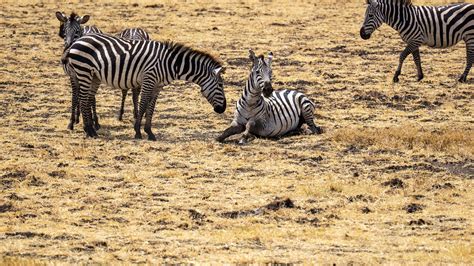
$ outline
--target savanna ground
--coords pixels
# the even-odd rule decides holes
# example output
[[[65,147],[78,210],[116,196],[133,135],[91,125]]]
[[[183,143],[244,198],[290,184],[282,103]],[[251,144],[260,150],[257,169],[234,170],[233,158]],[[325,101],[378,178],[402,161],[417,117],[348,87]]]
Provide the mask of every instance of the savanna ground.
[[[364,16],[364,1],[271,2],[122,2],[38,3],[2,1],[0,13],[1,38],[0,71],[0,263],[155,262],[270,262],[293,263],[316,262],[397,263],[471,263],[474,259],[473,228],[474,206],[473,180],[474,174],[474,69],[466,85],[455,81],[465,66],[464,44],[445,50],[421,49],[426,79],[416,83],[416,71],[411,57],[407,58],[400,84],[390,82],[403,44],[396,32],[385,25],[366,42],[357,35]],[[53,14],[57,10],[92,15],[90,22],[108,33],[116,33],[127,27],[140,26],[149,31],[155,40],[173,40],[210,52],[220,58],[226,67],[225,87],[229,107],[223,116],[215,114],[195,85],[178,82],[165,88],[158,101],[153,126],[158,138],[157,142],[133,140],[130,95],[124,122],[116,121],[121,92],[101,85],[97,98],[102,127],[97,139],[85,139],[81,123],[71,132],[66,129],[69,117],[70,86],[60,64],[63,41],[57,35],[59,23]],[[321,135],[299,135],[276,140],[257,139],[246,146],[237,145],[235,139],[223,145],[213,139],[229,125],[250,66],[247,56],[249,47],[260,53],[274,51],[274,89],[296,89],[306,93],[317,103],[316,120],[327,131]],[[431,0],[432,5],[450,2]]]

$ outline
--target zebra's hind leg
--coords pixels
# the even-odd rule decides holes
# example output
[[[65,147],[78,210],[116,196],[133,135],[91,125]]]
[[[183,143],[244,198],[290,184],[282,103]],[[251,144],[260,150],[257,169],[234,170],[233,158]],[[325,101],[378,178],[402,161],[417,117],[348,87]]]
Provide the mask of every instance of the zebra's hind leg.
[[[121,121],[123,120],[124,108],[126,98],[127,94],[128,91],[126,90],[122,90],[122,94],[121,105],[118,116],[118,120]]]
[[[99,130],[100,128],[100,126],[98,116],[96,110],[96,98],[97,97],[93,96],[92,101],[92,111],[94,122],[94,126],[95,130]]]
[[[467,39],[465,40],[466,44],[466,60],[467,62],[465,70],[461,76],[460,75],[459,82],[463,83],[467,81],[467,77],[474,62],[474,36],[473,36],[469,39]]]
[[[70,73],[71,91],[72,96],[71,101],[71,114],[70,121],[68,125],[68,130],[73,130],[74,126],[74,124],[79,122],[80,111],[79,106],[79,87],[77,79],[72,73]]]
[[[312,134],[321,134],[323,133],[323,129],[315,124],[314,121],[314,105],[309,99],[305,98],[303,101],[302,106],[302,116],[304,120],[304,122],[308,125],[310,130],[311,130]]]
[[[422,72],[421,59],[419,49],[416,49],[416,50],[412,52],[413,57],[415,64],[417,68],[417,71],[418,81],[421,81],[424,77],[423,70]]]
[[[93,101],[94,96],[93,92],[90,91],[90,88],[91,84],[83,84],[81,85],[80,94],[80,107],[83,118],[84,130],[88,138],[89,137],[96,137],[97,135],[93,125],[93,122],[91,109],[92,109],[91,105]]]
[[[401,73],[402,68],[403,64],[404,61],[409,54],[413,53],[413,51],[418,50],[418,49],[420,45],[417,43],[411,42],[413,43],[409,43],[405,49],[401,52],[399,60],[399,64],[393,78],[393,82],[398,84],[399,80],[399,76]]]

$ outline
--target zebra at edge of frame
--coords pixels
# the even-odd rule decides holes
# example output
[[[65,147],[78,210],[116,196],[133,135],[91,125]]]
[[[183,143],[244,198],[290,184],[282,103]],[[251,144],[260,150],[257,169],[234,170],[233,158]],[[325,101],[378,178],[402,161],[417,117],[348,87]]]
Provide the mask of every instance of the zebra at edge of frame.
[[[67,53],[63,58],[63,62],[77,77],[79,88],[80,107],[83,118],[84,130],[89,137],[96,137],[97,133],[93,126],[90,107],[98,88],[99,84],[103,83],[118,89],[129,89],[141,87],[141,95],[138,115],[134,122],[135,138],[141,139],[141,121],[146,112],[146,120],[144,128],[149,140],[157,140],[151,129],[152,118],[157,98],[162,88],[174,80],[185,80],[198,84],[201,88],[201,93],[213,107],[215,112],[222,113],[226,110],[226,99],[224,95],[222,73],[224,69],[219,61],[207,53],[198,51],[180,44],[167,42],[126,40],[118,37],[100,34],[84,36],[72,44]]]
[[[236,104],[236,109],[232,123],[216,140],[222,142],[230,136],[244,132],[238,144],[246,144],[253,135],[261,137],[280,137],[296,131],[305,123],[306,123],[313,134],[322,134],[322,128],[314,124],[314,113],[315,105],[307,96],[302,93],[292,90],[282,90],[274,91],[271,84],[272,78],[272,73],[271,64],[274,55],[270,52],[267,60],[263,55],[257,57],[253,51],[249,49],[249,57],[252,63],[251,71],[247,80],[241,97]]]
[[[474,61],[474,5],[465,3],[453,4],[445,6],[416,6],[411,3],[411,0],[367,0],[367,7],[364,22],[360,30],[360,37],[365,40],[369,39],[372,33],[384,23],[387,24],[399,32],[400,36],[407,45],[400,55],[398,67],[393,78],[393,82],[398,82],[401,72],[403,63],[407,56],[412,54],[417,68],[418,76],[418,81],[422,80],[424,76],[422,71],[419,47],[423,45],[436,48],[446,48],[456,44],[463,39],[466,44],[466,60],[467,62],[465,70],[459,78],[459,82],[466,82],[468,74]]]

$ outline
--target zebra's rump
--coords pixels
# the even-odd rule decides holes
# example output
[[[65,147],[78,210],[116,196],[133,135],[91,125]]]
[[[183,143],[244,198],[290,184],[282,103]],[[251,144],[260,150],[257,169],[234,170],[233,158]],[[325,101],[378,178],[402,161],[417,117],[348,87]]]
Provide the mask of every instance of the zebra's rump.
[[[303,122],[302,113],[304,108],[314,109],[314,103],[306,97],[303,93],[292,90],[280,90],[278,91],[274,91],[271,96],[265,99],[269,107],[268,117],[265,118],[265,126],[261,129],[262,131],[257,135],[269,137],[281,136],[297,129],[301,126]]]
[[[139,56],[145,51],[156,51],[161,44],[157,42],[145,41],[137,41],[127,40],[112,36],[101,34],[94,34],[92,35],[85,35],[72,44],[67,55],[70,63],[74,68],[79,76],[83,73],[82,75],[86,76],[92,73],[103,83],[119,89],[131,89],[140,86],[141,80],[140,74],[143,73],[143,69],[153,63],[156,58]]]

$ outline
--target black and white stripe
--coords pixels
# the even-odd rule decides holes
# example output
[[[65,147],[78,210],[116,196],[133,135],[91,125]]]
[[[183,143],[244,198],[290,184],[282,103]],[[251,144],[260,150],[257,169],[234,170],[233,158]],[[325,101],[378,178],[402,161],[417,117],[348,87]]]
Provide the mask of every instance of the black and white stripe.
[[[471,67],[474,62],[474,5],[465,3],[454,4],[445,6],[416,6],[411,3],[411,0],[367,0],[367,6],[364,23],[360,30],[360,34],[363,39],[369,39],[372,33],[385,22],[400,33],[402,39],[407,45],[400,55],[399,64],[394,76],[393,81],[398,82],[404,60],[410,54],[412,54],[418,71],[418,81],[423,78],[419,48],[422,45],[438,48],[444,48],[452,46],[463,40],[465,41],[467,50],[467,64],[465,70],[458,80],[461,82],[465,82]]]
[[[156,139],[151,130],[151,122],[157,97],[162,88],[174,80],[186,80],[200,85],[202,95],[206,97],[218,114],[226,110],[226,101],[223,89],[223,81],[221,75],[223,69],[222,64],[208,54],[174,43],[164,43],[153,41],[145,41],[127,40],[117,37],[100,34],[83,36],[73,43],[63,58],[63,63],[67,65],[69,70],[75,74],[80,90],[79,99],[83,117],[84,129],[88,136],[93,137],[97,135],[92,123],[90,108],[100,82],[118,89],[125,90],[141,87],[141,96],[138,115],[134,124],[136,138],[141,138],[141,120],[146,112],[146,122],[144,128],[150,140]]]
[[[303,123],[307,123],[312,133],[322,133],[322,129],[314,124],[314,103],[310,100],[302,93],[292,90],[285,90],[273,91],[271,83],[272,73],[271,64],[273,56],[271,52],[267,60],[262,55],[257,58],[252,50],[250,51],[250,59],[253,63],[252,68],[241,97],[238,101],[234,117],[230,127],[223,132],[216,140],[223,142],[227,137],[244,132],[244,133],[239,143],[246,143],[251,135],[263,137],[279,137],[299,129]]]
[[[144,30],[140,28],[127,28],[118,34],[118,37],[130,40],[150,40],[150,37],[148,33]],[[134,108],[133,110],[134,118],[136,118],[138,114],[138,99],[140,90],[140,86],[132,89],[132,99]],[[122,94],[121,107],[119,111],[118,118],[118,120],[122,121],[123,117],[125,102],[128,90],[122,90]]]

